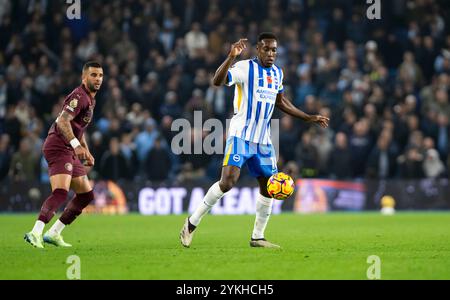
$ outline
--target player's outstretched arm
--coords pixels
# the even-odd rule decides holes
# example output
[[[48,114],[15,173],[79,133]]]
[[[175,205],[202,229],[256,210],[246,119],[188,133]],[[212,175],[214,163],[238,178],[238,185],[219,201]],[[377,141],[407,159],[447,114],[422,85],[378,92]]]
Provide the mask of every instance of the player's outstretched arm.
[[[70,142],[70,143],[74,149],[75,153],[80,160],[86,160],[88,155],[87,156],[87,151],[76,138],[74,134],[70,123],[73,119],[74,117],[65,111],[62,111],[56,121],[56,125],[60,133],[63,135],[66,140]]]
[[[233,44],[232,45],[229,54],[225,60],[221,65],[216,71],[213,78],[213,84],[216,86],[220,86],[224,84],[227,76],[227,72],[237,56],[239,56],[246,47],[245,43],[248,39],[240,39],[239,41]]]
[[[307,122],[317,123],[319,125],[324,128],[328,127],[329,119],[329,118],[319,115],[311,115],[307,114],[299,109],[293,105],[291,101],[285,97],[283,93],[279,93],[277,96],[276,101],[276,107],[277,107],[284,112],[292,116],[300,119]]]

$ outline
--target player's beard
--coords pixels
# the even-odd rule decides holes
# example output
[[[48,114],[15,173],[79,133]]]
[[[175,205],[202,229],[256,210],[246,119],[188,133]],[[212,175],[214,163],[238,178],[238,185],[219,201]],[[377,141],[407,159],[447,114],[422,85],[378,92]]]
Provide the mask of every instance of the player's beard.
[[[90,92],[96,92],[99,90],[95,88],[95,84],[90,82],[87,82],[87,86]]]

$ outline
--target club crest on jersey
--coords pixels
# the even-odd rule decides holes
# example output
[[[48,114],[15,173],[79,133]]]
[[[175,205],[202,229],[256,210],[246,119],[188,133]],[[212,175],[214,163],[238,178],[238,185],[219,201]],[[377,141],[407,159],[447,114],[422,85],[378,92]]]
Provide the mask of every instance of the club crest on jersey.
[[[272,84],[273,82],[272,77],[271,76],[267,76],[267,80],[268,84]]]
[[[64,166],[67,171],[71,172],[73,169],[73,165],[70,163],[66,163]]]
[[[78,100],[76,99],[72,99],[69,104],[70,107],[72,108],[76,108],[78,105]]]
[[[237,155],[237,154],[233,156],[233,160],[236,162],[239,162],[240,160],[240,155]]]

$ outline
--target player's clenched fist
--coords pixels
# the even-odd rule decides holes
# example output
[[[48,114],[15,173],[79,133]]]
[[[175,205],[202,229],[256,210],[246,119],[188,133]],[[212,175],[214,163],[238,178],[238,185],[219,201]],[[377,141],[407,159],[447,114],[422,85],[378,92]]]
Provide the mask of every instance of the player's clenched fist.
[[[245,48],[246,50],[246,45],[247,39],[241,39],[237,42],[232,44],[229,56],[234,58],[240,55]]]

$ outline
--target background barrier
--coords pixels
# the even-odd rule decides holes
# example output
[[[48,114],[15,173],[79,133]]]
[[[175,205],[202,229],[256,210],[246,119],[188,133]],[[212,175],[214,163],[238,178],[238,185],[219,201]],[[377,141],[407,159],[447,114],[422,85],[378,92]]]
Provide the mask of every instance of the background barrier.
[[[361,181],[342,181],[318,179],[302,179],[297,181],[296,193],[286,201],[275,201],[273,210],[275,214],[283,212],[314,213],[332,211],[352,211],[379,210],[381,197],[388,195],[394,197],[396,210],[433,210],[450,209],[450,188],[448,179],[398,180],[381,181],[377,180]],[[96,197],[95,203],[87,208],[87,212],[122,214],[128,212],[139,212],[146,215],[191,213],[203,197],[212,182],[193,183],[176,186],[131,182],[97,181],[94,190]],[[44,199],[50,192],[48,184],[32,183],[26,183],[14,184],[2,184],[0,192],[0,212],[34,212],[39,210]],[[242,182],[228,193],[212,210],[211,214],[253,214],[255,202],[259,191],[258,187],[252,182]]]

